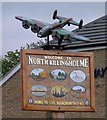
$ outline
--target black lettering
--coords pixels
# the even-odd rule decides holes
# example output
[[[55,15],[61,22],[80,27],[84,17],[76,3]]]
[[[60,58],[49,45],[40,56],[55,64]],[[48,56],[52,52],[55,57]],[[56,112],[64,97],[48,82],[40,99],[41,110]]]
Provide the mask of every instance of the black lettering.
[[[94,77],[97,78],[98,76],[103,77],[104,77],[105,73],[107,69],[107,67],[104,68],[99,69],[95,69],[94,72]]]

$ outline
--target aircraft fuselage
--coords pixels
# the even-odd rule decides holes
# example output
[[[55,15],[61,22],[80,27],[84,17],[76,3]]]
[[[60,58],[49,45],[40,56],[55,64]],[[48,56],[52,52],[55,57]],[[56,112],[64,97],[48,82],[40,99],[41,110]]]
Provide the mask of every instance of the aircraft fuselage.
[[[49,26],[44,26],[37,34],[37,36],[41,38],[44,37],[48,36],[52,33],[51,30],[53,30],[57,28],[61,28],[65,26],[67,24],[68,24],[69,21],[73,19],[70,18],[67,18],[61,21],[62,22],[58,22],[48,25]]]

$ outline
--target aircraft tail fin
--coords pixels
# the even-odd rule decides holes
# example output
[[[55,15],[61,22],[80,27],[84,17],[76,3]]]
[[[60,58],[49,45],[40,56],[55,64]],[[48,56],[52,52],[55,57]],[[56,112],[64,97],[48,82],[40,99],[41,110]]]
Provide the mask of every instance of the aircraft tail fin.
[[[83,20],[81,19],[79,23],[79,29],[81,29],[83,24]]]
[[[58,16],[57,14],[57,10],[55,10],[53,14],[53,20],[57,19],[61,22],[66,18],[64,17]]]
[[[57,10],[55,10],[53,14],[53,19],[54,21],[57,17]]]

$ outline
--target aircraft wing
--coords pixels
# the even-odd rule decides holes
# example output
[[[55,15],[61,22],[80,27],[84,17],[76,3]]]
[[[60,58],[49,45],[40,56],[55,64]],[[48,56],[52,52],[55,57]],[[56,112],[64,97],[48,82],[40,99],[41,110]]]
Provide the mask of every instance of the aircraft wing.
[[[70,35],[72,39],[73,38],[75,40],[79,41],[90,42],[90,39],[86,37],[79,35],[73,32],[72,31]]]
[[[89,42],[91,41],[87,38],[83,36],[77,34],[73,32],[71,32],[65,29],[59,28],[61,29],[56,29],[52,31],[52,37],[55,38],[55,37],[60,39],[60,38],[62,35],[64,40],[68,40],[68,42],[72,42],[72,40],[80,41]]]
[[[31,28],[32,32],[36,32],[34,33],[40,32],[38,31],[44,27],[45,26],[50,24],[46,23],[33,19],[31,19],[24,17],[20,16],[16,16],[15,18],[21,21],[22,21],[22,26],[26,29],[28,29],[31,25]]]

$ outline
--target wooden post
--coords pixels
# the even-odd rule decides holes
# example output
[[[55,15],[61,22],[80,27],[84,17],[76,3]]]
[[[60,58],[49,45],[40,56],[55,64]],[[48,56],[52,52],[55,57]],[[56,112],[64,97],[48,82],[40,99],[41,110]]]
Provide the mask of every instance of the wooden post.
[[[51,112],[51,119],[54,120],[56,118],[61,118],[61,120],[64,120],[65,118],[65,112]]]

